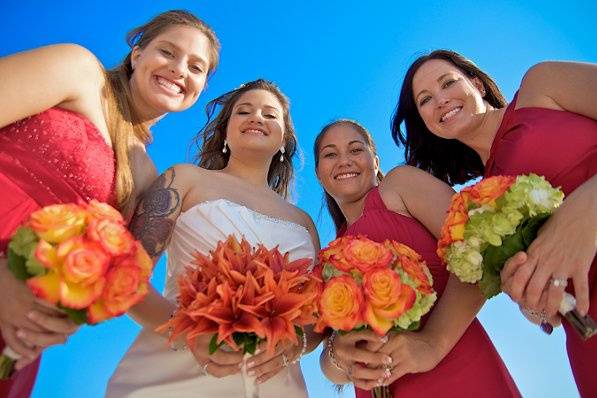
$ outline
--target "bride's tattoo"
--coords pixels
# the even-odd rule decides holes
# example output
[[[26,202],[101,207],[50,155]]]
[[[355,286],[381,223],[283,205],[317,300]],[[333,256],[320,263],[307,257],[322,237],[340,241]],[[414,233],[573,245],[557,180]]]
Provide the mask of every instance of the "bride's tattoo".
[[[138,238],[151,257],[157,257],[164,251],[170,239],[173,228],[175,224],[175,220],[170,217],[180,211],[181,203],[180,195],[176,189],[171,187],[175,177],[175,173],[174,169],[169,169],[154,182],[144,194],[142,199],[137,207],[129,228],[137,240]]]

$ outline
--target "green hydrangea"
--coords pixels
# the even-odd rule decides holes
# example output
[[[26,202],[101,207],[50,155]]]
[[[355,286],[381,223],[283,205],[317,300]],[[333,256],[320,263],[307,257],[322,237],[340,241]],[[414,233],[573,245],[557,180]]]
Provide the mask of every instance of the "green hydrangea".
[[[482,266],[483,258],[480,253],[479,240],[474,238],[468,240],[455,242],[448,247],[446,253],[446,257],[447,269],[458,277],[462,282],[475,283],[481,279],[482,275]]]

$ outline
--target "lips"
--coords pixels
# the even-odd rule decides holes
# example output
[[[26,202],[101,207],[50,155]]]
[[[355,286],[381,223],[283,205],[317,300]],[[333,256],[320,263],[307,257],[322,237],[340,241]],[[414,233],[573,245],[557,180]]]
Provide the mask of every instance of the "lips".
[[[443,114],[440,119],[440,123],[443,123],[448,121],[456,115],[462,110],[462,106],[458,106]]]
[[[340,173],[335,175],[333,178],[336,180],[344,180],[352,178],[354,178],[360,175],[360,173],[356,172],[343,172],[345,173]]]
[[[170,80],[158,75],[155,75],[155,80],[156,84],[165,90],[173,95],[177,95],[184,94],[185,90],[183,85],[179,83]]]

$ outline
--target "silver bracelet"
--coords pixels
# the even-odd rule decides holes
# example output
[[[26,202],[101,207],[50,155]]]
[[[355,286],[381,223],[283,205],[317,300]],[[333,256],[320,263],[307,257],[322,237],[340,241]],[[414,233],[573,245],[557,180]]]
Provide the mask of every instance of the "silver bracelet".
[[[302,341],[302,346],[301,351],[298,356],[291,361],[290,364],[293,364],[298,363],[305,353],[307,348],[307,339],[306,332],[303,328]]]
[[[337,331],[333,331],[328,340],[326,346],[327,353],[329,358],[332,365],[344,375],[348,375],[346,370],[341,366],[335,354],[334,345],[334,341],[337,335]]]

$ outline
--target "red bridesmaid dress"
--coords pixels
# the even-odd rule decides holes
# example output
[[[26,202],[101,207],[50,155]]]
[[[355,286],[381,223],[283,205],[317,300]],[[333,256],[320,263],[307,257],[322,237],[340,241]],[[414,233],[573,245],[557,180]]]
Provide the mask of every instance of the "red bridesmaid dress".
[[[22,224],[32,212],[44,206],[59,203],[86,201],[93,199],[114,204],[115,162],[112,149],[105,141],[96,127],[80,114],[60,108],[53,108],[39,114],[19,121],[0,129],[0,247],[0,252],[4,253],[11,236],[17,227]],[[20,398],[29,397],[33,388],[39,365],[39,359],[27,367],[17,372],[8,380],[0,381],[0,397]],[[0,335],[0,353],[5,345]]]
[[[395,397],[444,398],[479,397],[492,398],[520,397],[519,391],[500,357],[479,321],[475,319],[448,355],[432,370],[424,373],[408,374],[394,382],[390,387]],[[436,254],[437,241],[431,233],[415,219],[389,210],[383,202],[377,186],[367,194],[363,213],[359,219],[348,227],[344,235],[357,235],[362,234],[375,241],[380,242],[389,239],[408,245],[420,254],[426,262],[433,277],[435,290],[440,299],[448,280],[449,273]],[[371,392],[356,388],[356,398],[371,398]],[[423,328],[426,319],[422,323]]]
[[[518,175],[532,173],[544,176],[553,186],[560,186],[565,194],[569,194],[597,173],[597,121],[574,113],[543,108],[532,107],[516,109],[516,95],[507,108],[491,148],[490,156],[485,167],[485,176],[502,175]],[[586,397],[597,397],[597,378],[594,373],[597,366],[597,336],[584,342],[567,322],[563,322],[567,343],[567,350],[573,374],[581,396]],[[590,315],[597,320],[597,259],[593,259],[589,274]],[[574,295],[572,284],[566,289]]]

